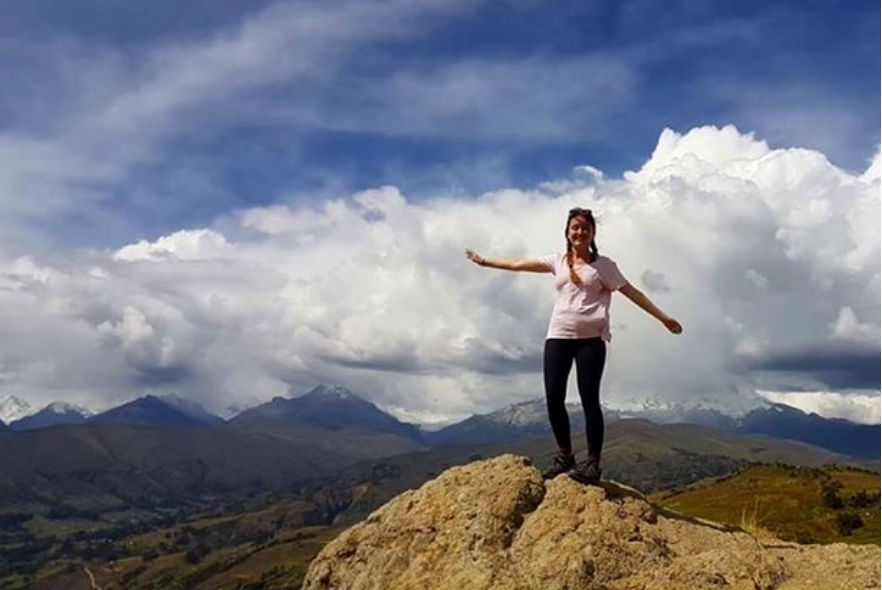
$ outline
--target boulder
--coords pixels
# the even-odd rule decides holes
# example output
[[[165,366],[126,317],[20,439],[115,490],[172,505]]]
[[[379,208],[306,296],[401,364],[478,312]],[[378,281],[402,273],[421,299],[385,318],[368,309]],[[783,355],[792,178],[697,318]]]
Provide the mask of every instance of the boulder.
[[[452,468],[417,489],[401,494],[329,543],[312,562],[303,583],[303,589],[387,590],[408,589],[561,589],[781,589],[880,588],[880,547],[872,545],[802,545],[771,539],[758,539],[739,529],[684,516],[653,506],[639,492],[612,481],[600,486],[584,486],[563,475],[544,483],[538,470],[524,457],[507,455]]]

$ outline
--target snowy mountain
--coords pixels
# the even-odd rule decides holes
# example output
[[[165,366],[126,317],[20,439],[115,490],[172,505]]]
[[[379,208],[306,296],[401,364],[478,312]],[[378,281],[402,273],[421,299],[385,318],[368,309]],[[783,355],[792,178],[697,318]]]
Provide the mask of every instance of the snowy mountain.
[[[517,403],[486,414],[474,415],[462,421],[434,432],[424,432],[424,438],[432,447],[484,444],[495,444],[513,441],[528,437],[551,433],[545,399],[536,399]],[[581,406],[574,404],[566,404],[572,428],[584,428],[584,419]]]
[[[518,427],[522,427],[547,422],[547,414],[546,403],[542,400],[530,400],[523,402],[514,404],[484,415],[487,420],[496,424]]]
[[[843,419],[827,418],[779,403],[765,402],[758,406],[735,413],[706,402],[668,404],[651,400],[644,403],[633,403],[625,406],[603,407],[605,422],[610,423],[620,419],[635,418],[645,419],[657,424],[691,424],[737,434],[759,434],[809,443],[835,452],[863,458],[879,458],[880,425],[857,424]],[[424,432],[424,440],[433,447],[458,445],[503,443],[546,434],[551,435],[544,399],[537,399],[508,406],[487,414],[475,415],[434,432]],[[584,428],[584,419],[580,404],[567,404],[572,430]]]
[[[56,401],[46,406],[39,411],[19,419],[9,424],[10,429],[16,431],[29,430],[47,427],[60,424],[77,424],[87,421],[85,420],[93,414],[88,410],[76,405],[61,401]]]
[[[618,405],[608,408],[604,407],[605,412],[614,413],[621,418],[643,418],[658,424],[666,424],[685,423],[725,430],[733,430],[736,426],[736,421],[739,414],[728,408],[723,408],[717,405],[700,401],[693,403],[667,403],[652,399]]]
[[[13,395],[9,395],[0,402],[0,420],[8,425],[15,421],[31,414],[36,411],[29,403]]]

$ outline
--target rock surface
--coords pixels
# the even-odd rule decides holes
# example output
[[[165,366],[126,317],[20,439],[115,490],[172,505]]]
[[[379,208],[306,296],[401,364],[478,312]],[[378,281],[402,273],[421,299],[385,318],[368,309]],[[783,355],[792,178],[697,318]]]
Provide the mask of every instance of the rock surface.
[[[880,588],[880,547],[864,545],[801,545],[779,541],[759,540],[739,530],[675,514],[650,505],[637,491],[608,481],[601,487],[583,486],[564,476],[543,483],[539,471],[524,457],[506,455],[450,469],[418,489],[401,494],[329,543],[311,563],[303,589],[513,589],[762,589],[766,590]]]

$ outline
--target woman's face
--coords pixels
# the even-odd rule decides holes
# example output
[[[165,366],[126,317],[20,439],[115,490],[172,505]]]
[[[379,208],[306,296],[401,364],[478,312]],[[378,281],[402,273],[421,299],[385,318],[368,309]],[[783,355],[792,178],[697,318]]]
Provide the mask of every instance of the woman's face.
[[[585,216],[575,216],[569,222],[567,230],[567,238],[573,246],[579,248],[583,247],[587,248],[593,240],[594,236],[594,230],[591,224]]]

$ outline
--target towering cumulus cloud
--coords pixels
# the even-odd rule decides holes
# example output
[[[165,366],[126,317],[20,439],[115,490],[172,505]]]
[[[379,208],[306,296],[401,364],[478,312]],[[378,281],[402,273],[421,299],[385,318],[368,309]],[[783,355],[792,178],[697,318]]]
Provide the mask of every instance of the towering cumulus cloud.
[[[638,170],[608,180],[599,172],[551,181],[532,190],[501,190],[477,196],[413,200],[391,185],[329,200],[312,207],[263,207],[237,212],[217,227],[184,230],[108,252],[89,252],[56,259],[3,260],[0,278],[0,370],[5,388],[38,401],[62,398],[96,407],[148,391],[187,393],[216,410],[304,390],[318,382],[341,382],[410,420],[443,420],[541,395],[540,350],[553,300],[549,276],[478,269],[461,256],[464,246],[495,256],[537,256],[562,249],[566,209],[575,205],[593,208],[598,218],[598,247],[616,260],[626,276],[686,326],[678,338],[619,295],[613,301],[613,340],[603,388],[609,404],[645,399],[671,403],[701,401],[735,409],[755,404],[756,390],[782,395],[809,391],[835,397],[844,408],[852,395],[864,405],[879,396],[879,156],[863,175],[835,168],[820,152],[802,149],[776,149],[730,126],[696,128],[682,135],[665,129],[650,159]]]

